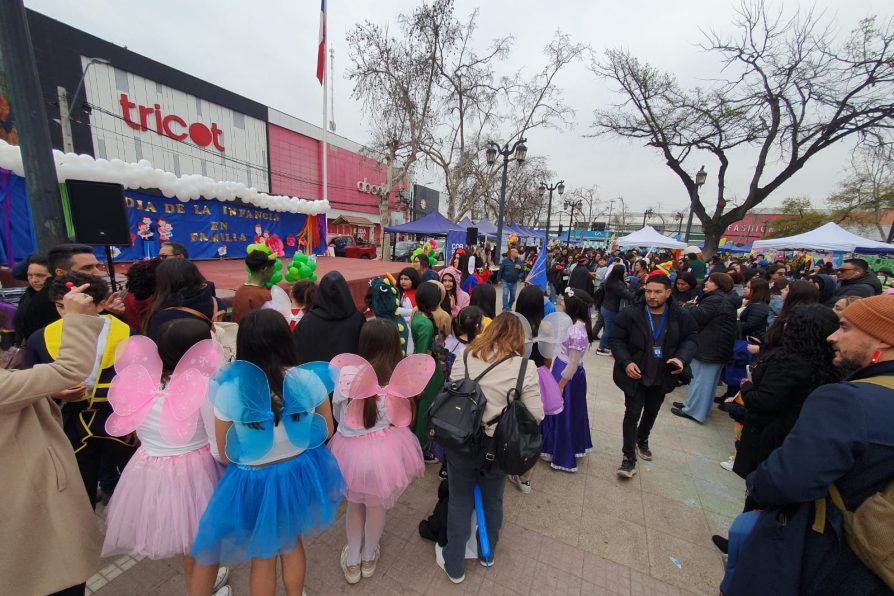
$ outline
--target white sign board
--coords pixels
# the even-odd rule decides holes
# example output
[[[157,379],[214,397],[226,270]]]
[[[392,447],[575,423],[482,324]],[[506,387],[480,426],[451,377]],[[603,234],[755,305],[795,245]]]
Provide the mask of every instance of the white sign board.
[[[267,123],[167,86],[102,63],[93,63],[86,72],[85,85],[87,100],[92,107],[90,118],[95,157],[135,162],[144,159],[150,161],[154,167],[179,175],[200,174],[219,181],[235,181],[268,193]],[[86,69],[88,60],[82,57],[82,65]]]

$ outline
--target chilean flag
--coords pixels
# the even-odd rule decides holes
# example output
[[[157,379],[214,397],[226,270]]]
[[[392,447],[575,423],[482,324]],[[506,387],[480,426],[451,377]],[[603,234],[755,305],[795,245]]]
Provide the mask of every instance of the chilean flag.
[[[326,0],[321,0],[321,9],[319,33],[319,41],[317,61],[317,69],[316,76],[322,86],[323,82],[325,61],[326,31]]]

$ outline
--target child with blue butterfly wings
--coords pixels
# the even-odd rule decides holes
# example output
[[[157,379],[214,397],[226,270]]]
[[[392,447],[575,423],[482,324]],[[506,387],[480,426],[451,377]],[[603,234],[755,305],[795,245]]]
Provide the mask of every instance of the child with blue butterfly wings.
[[[233,563],[251,560],[251,594],[273,594],[276,589],[276,559],[281,559],[283,583],[288,596],[302,594],[306,565],[301,536],[326,530],[334,521],[346,487],[336,461],[324,443],[334,430],[328,394],[335,386],[328,362],[314,362],[296,366],[298,359],[289,327],[282,315],[270,309],[249,312],[238,327],[236,360],[223,368],[213,379],[208,393],[215,410],[215,436],[221,455],[230,462],[202,518],[191,553],[200,563]]]

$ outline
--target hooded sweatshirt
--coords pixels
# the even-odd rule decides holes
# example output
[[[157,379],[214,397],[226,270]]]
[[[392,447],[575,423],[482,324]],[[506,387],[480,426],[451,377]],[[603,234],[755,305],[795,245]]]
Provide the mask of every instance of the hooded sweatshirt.
[[[881,294],[882,290],[881,283],[873,272],[868,272],[861,277],[850,280],[844,280],[840,281],[839,287],[828,305],[832,306],[838,300],[847,296],[856,296],[864,298]]]
[[[819,280],[820,298],[819,303],[829,306],[834,306],[834,297],[837,287],[837,280],[832,276],[824,274],[816,274],[814,277]]]
[[[296,345],[300,363],[315,361],[329,361],[339,353],[356,353],[361,328],[365,321],[364,316],[357,310],[346,281],[340,272],[332,271],[321,278],[312,309],[298,322],[293,335]]]

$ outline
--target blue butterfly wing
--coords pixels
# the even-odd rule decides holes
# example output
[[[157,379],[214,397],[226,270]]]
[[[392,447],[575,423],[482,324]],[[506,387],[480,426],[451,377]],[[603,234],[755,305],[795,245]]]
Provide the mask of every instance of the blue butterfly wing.
[[[219,418],[234,422],[227,434],[226,456],[233,462],[248,464],[259,459],[269,452],[273,444],[273,422],[274,418],[271,406],[269,385],[266,376],[260,368],[246,361],[236,360],[223,367],[212,379],[209,390],[209,396]]]
[[[298,366],[297,368],[311,372],[317,375],[325,387],[326,393],[328,394],[333,392],[338,378],[338,369],[325,361],[312,361]]]
[[[312,449],[322,444],[327,437],[328,431],[325,419],[313,411],[328,398],[328,392],[335,386],[330,364],[323,362],[315,362],[290,369],[284,379],[282,422],[290,441],[297,447],[303,449]]]

